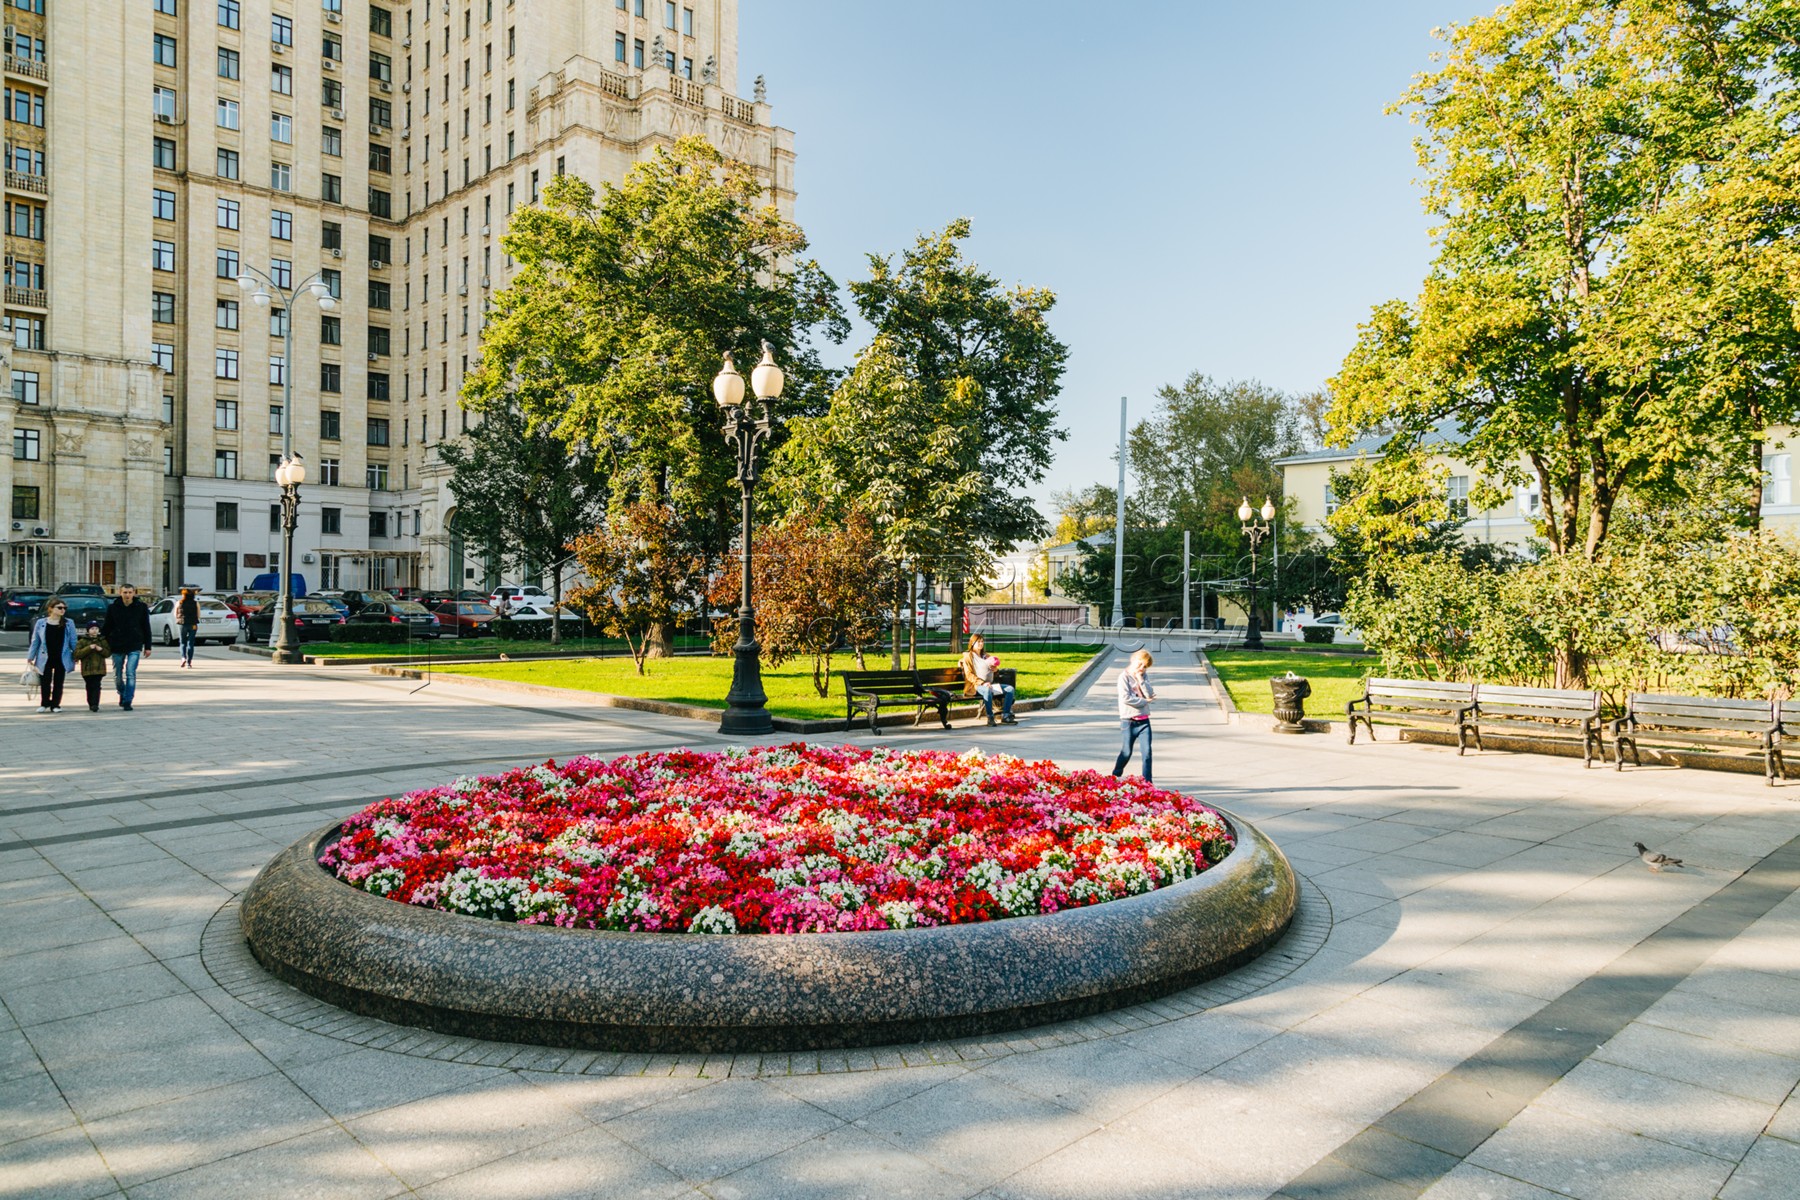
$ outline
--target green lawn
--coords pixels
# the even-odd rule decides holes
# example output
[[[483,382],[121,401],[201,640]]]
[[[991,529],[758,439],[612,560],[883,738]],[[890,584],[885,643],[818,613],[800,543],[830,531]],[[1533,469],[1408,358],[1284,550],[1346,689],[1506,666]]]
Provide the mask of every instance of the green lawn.
[[[648,660],[645,675],[639,676],[630,657],[468,664],[446,667],[444,673],[506,680],[632,697],[663,700],[723,709],[734,661],[727,657],[695,657]],[[820,699],[811,682],[811,660],[790,660],[777,669],[764,662],[763,679],[772,715],[799,719],[839,718],[845,713],[841,685],[834,676],[839,671],[857,669],[853,655],[834,656],[830,697]],[[1003,666],[1019,670],[1019,699],[1048,696],[1091,659],[1092,651],[1072,648],[1027,651],[1007,648],[999,650]],[[956,658],[943,653],[919,655],[919,667],[925,669],[955,666]],[[868,669],[886,669],[890,660],[885,656],[868,658]]]
[[[459,638],[447,637],[429,641],[417,640],[407,644],[341,643],[308,643],[303,647],[306,654],[319,657],[386,657],[410,659],[429,655],[433,657],[466,657],[506,653],[510,655],[558,651],[578,655],[626,655],[628,651],[622,639],[565,637],[559,648],[546,641],[505,641],[495,638]],[[710,645],[710,640],[697,636],[679,635],[675,641],[677,649],[701,649]]]
[[[1267,680],[1291,671],[1308,678],[1313,692],[1304,705],[1309,716],[1327,719],[1342,719],[1348,701],[1362,696],[1362,680],[1379,665],[1374,657],[1296,652],[1259,652],[1223,650],[1207,654],[1240,711],[1271,714],[1274,700]]]

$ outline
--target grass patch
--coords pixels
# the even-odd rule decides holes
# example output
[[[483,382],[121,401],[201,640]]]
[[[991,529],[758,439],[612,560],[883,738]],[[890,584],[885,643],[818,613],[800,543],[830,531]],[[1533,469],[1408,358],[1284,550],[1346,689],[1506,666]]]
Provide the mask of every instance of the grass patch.
[[[629,657],[455,665],[443,669],[443,673],[513,681],[615,695],[660,700],[723,709],[731,681],[734,660],[728,657],[688,657],[647,661],[647,675],[639,676]],[[835,672],[856,669],[853,656],[834,657],[830,697],[820,698],[812,685],[810,660],[790,660],[778,668],[763,665],[763,681],[771,714],[794,719],[840,719],[844,713],[843,693]],[[1001,651],[1002,665],[1019,670],[1019,699],[1046,697],[1085,665],[1094,651],[1080,648],[1021,650],[1010,648]],[[919,655],[920,669],[956,666],[956,659],[947,653]],[[886,669],[888,657],[869,657],[869,669]]]
[[[1273,696],[1267,680],[1290,671],[1309,678],[1313,693],[1304,704],[1309,715],[1327,719],[1342,718],[1347,702],[1363,695],[1362,680],[1379,665],[1374,657],[1294,652],[1257,652],[1237,650],[1210,651],[1207,655],[1240,711],[1268,714],[1273,712]]]
[[[471,657],[504,653],[511,655],[558,652],[576,656],[609,655],[626,656],[628,651],[622,639],[582,638],[567,636],[558,647],[547,641],[503,641],[497,638],[462,638],[448,637],[432,640],[415,640],[408,644],[342,643],[307,643],[303,648],[307,655],[321,658],[344,657],[394,658],[408,660],[425,657]],[[711,643],[703,637],[680,635],[675,640],[676,649],[704,649]]]

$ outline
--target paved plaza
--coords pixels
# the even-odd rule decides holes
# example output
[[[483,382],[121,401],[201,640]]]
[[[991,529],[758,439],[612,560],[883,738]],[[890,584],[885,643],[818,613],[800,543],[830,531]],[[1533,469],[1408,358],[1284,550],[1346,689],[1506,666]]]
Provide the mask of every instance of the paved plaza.
[[[344,1014],[265,977],[236,937],[235,900],[277,849],[383,795],[545,757],[726,744],[706,725],[592,704],[374,676],[356,668],[279,668],[240,654],[208,649],[189,672],[161,653],[143,666],[137,710],[37,716],[15,689],[0,712],[0,1197],[639,1197],[1059,1200],[1118,1198],[1581,1200],[1790,1200],[1800,1194],[1800,782],[1769,790],[1757,776],[1661,769],[1584,771],[1579,761],[1382,742],[1350,748],[1340,736],[1283,737],[1223,720],[1197,664],[1158,663],[1157,779],[1259,822],[1303,875],[1302,909],[1288,938],[1246,970],[1156,1003],[1007,1037],[865,1051],[712,1057],[575,1053],[446,1037]],[[1117,741],[1111,686],[1120,656],[1078,704],[1006,727],[884,732],[896,745],[1004,752],[1108,768]],[[1688,869],[1653,875],[1630,848],[1636,840],[1683,857]]]

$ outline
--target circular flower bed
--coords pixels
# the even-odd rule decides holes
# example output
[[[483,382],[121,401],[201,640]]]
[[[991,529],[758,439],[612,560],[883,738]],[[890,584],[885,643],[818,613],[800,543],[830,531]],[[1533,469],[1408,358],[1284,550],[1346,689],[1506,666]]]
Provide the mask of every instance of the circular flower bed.
[[[1054,912],[1151,891],[1199,874],[1231,853],[1234,835],[1219,814],[1191,799],[1143,782],[999,756],[796,744],[704,753],[686,750],[544,764],[379,801],[349,820],[318,860],[340,879],[373,894],[416,905],[492,919],[590,929],[707,933],[830,932],[959,924]]]

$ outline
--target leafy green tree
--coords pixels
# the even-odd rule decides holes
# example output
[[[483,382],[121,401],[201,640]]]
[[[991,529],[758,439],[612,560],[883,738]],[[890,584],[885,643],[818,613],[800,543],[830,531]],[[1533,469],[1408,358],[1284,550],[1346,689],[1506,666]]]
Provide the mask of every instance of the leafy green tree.
[[[1131,429],[1127,443],[1131,470],[1146,510],[1160,520],[1204,532],[1208,540],[1230,545],[1240,539],[1235,512],[1246,495],[1259,505],[1263,498],[1281,495],[1281,474],[1273,461],[1301,450],[1300,420],[1296,405],[1289,396],[1252,380],[1220,384],[1195,371],[1179,386],[1166,385],[1158,390],[1158,404],[1151,416]]]
[[[653,630],[669,628],[683,613],[694,610],[707,585],[706,560],[691,549],[674,508],[642,501],[615,507],[604,524],[574,540],[573,550],[587,581],[571,590],[571,602],[609,635],[625,638],[639,673],[645,674]]]
[[[504,563],[524,579],[549,571],[554,603],[560,606],[570,544],[599,520],[605,509],[606,486],[585,440],[570,446],[546,424],[533,429],[512,404],[494,403],[464,438],[440,443],[439,454],[452,469],[450,487],[457,500],[457,518],[466,536],[486,555]],[[561,641],[560,622],[551,621],[551,642]]]

